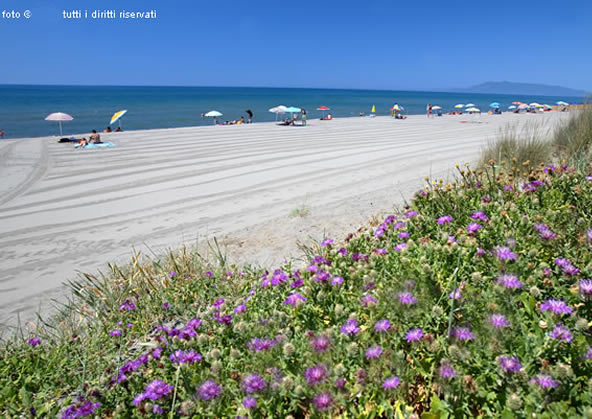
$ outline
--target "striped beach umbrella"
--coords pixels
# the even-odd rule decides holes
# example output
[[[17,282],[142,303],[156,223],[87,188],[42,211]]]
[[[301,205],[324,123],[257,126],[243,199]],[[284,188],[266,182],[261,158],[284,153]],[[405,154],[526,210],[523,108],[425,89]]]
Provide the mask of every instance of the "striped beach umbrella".
[[[111,119],[109,125],[111,125],[115,123],[117,121],[119,121],[119,126],[121,129],[121,119],[127,112],[127,110],[121,110],[117,112],[111,117]]]
[[[464,107],[466,105],[462,104],[457,104],[454,106],[456,109],[460,109]]]

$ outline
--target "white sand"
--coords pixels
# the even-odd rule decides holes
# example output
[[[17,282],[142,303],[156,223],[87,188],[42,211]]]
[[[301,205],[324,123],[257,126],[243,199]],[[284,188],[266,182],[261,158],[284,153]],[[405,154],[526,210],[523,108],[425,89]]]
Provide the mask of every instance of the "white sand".
[[[237,126],[218,126],[152,130],[104,134],[103,141],[113,141],[118,146],[109,149],[75,150],[72,144],[58,144],[51,137],[0,141],[0,324],[15,325],[18,312],[22,320],[30,320],[38,308],[45,310],[51,298],[64,295],[63,281],[76,278],[76,270],[95,273],[99,269],[106,271],[106,262],[126,262],[134,249],[150,254],[216,236],[226,245],[233,260],[273,267],[288,256],[298,256],[296,241],[321,240],[325,235],[340,238],[377,213],[391,210],[423,185],[423,176],[451,177],[454,163],[475,160],[481,147],[506,125],[537,121],[554,124],[566,115],[553,111],[545,115],[449,116],[427,120],[426,116],[412,116],[403,121],[388,117],[338,119],[331,121],[310,120],[308,127],[286,127],[268,123]],[[311,213],[305,217],[290,217],[293,210],[305,206]]]

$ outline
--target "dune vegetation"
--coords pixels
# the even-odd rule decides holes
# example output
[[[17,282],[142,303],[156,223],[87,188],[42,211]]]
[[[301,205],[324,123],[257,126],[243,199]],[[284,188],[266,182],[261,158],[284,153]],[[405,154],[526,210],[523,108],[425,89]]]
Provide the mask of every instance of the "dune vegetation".
[[[8,417],[233,417],[410,417],[433,418],[460,417],[592,417],[592,251],[592,179],[582,167],[523,164],[501,169],[493,161],[481,170],[459,165],[457,179],[450,183],[430,178],[408,206],[347,236],[344,240],[327,239],[309,248],[304,266],[289,263],[272,270],[228,265],[223,255],[209,260],[188,249],[145,264],[139,257],[126,267],[113,266],[103,278],[90,275],[72,286],[71,302],[50,322],[41,322],[33,333],[4,340],[0,358],[0,411]]]

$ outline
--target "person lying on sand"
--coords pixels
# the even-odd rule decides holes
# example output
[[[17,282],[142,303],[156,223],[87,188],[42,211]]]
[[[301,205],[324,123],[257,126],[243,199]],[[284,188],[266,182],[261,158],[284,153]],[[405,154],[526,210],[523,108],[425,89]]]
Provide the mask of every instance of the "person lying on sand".
[[[92,143],[101,143],[100,136],[96,131],[97,130],[92,130],[92,133],[89,138],[89,142]]]

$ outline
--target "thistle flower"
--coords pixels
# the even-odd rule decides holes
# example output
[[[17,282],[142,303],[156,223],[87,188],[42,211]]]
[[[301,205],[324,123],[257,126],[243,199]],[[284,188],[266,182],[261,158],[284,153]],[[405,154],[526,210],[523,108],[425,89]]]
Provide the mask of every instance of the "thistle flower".
[[[590,347],[589,347],[584,357],[585,360],[591,360],[592,358],[592,346]]]
[[[361,304],[365,307],[367,307],[371,305],[379,303],[378,302],[378,301],[375,297],[370,294],[365,294],[361,299]]]
[[[263,339],[259,338],[253,338],[247,345],[247,347],[251,350],[258,351],[256,352],[269,350],[275,346],[277,342],[275,340],[264,338]]]
[[[161,307],[163,310],[167,310],[171,307],[170,306],[169,302],[164,302],[161,306]]]
[[[313,403],[316,409],[320,411],[323,411],[329,408],[332,403],[332,397],[330,393],[325,392],[317,395],[313,398]]]
[[[158,404],[154,404],[152,407],[152,413],[156,415],[160,415],[164,413],[164,412],[163,408],[159,405]]]
[[[580,280],[578,286],[579,284],[580,293],[588,297],[588,296],[592,296],[592,280],[590,279],[586,279],[584,280]]]
[[[168,396],[171,391],[174,387],[173,385],[169,385],[161,380],[154,380],[147,385],[144,392],[139,395],[134,399],[133,404],[136,406],[142,402],[147,399],[155,401],[167,396]]]
[[[405,243],[398,243],[394,248],[395,251],[401,251],[407,248],[407,244]]]
[[[451,365],[449,361],[445,360],[443,360],[441,364],[441,366],[439,370],[439,375],[444,379],[449,380],[455,377],[456,377],[457,373],[453,367]]]
[[[438,225],[442,225],[453,221],[453,218],[449,215],[445,215],[443,216],[442,216],[437,219],[437,223]]]
[[[348,319],[342,326],[340,330],[342,334],[355,336],[359,333],[361,329],[358,326],[358,322],[354,319]]]
[[[136,305],[134,302],[127,299],[120,305],[119,310],[122,311],[132,311],[136,309]]]
[[[483,221],[488,222],[489,220],[488,216],[483,212],[481,211],[477,211],[472,214],[471,218],[475,220],[479,220]]]
[[[400,239],[404,239],[409,237],[410,235],[410,233],[408,232],[402,232],[398,234],[398,236]]]
[[[573,311],[573,309],[567,305],[564,301],[555,299],[549,299],[544,302],[540,307],[541,312],[550,311],[555,314],[571,314]]]
[[[468,327],[455,327],[451,332],[451,336],[452,336],[461,341],[465,341],[474,340],[475,336]]]
[[[372,346],[366,351],[365,355],[367,359],[379,358],[381,355],[383,351],[381,347],[377,345],[373,346]]]
[[[266,388],[267,384],[263,378],[256,374],[250,374],[244,378],[242,382],[242,386],[245,392],[249,394],[256,393],[262,391]]]
[[[467,232],[472,235],[478,231],[483,228],[483,226],[477,223],[471,222],[473,223],[469,223],[467,227]]]
[[[330,238],[323,240],[320,246],[325,247],[329,246],[334,243],[334,240]]]
[[[504,356],[500,356],[498,359],[499,364],[502,370],[509,373],[516,373],[521,370],[522,366],[518,358],[513,356],[511,357]]]
[[[416,211],[410,211],[406,213],[405,212],[405,217],[410,218],[414,217],[414,216],[418,215],[418,212]]]
[[[116,329],[113,330],[108,334],[112,337],[118,336],[122,336],[122,332],[120,330]]]
[[[391,326],[390,322],[386,319],[381,319],[383,320],[379,320],[375,323],[374,330],[376,332],[385,332],[389,330]]]
[[[548,336],[558,340],[563,341],[569,343],[573,338],[573,336],[570,330],[562,325],[561,323],[558,323],[554,328],[552,332],[548,334]]]
[[[499,329],[510,326],[509,325],[509,323],[504,315],[500,314],[493,314],[489,317],[489,321],[495,328]]]
[[[392,389],[396,389],[401,383],[400,384],[400,380],[397,376],[393,376],[384,380],[383,385],[383,389],[387,390]]]
[[[504,274],[500,276],[499,275],[497,282],[500,286],[501,285],[507,289],[517,289],[522,288],[524,284],[520,281],[518,279],[515,275],[508,274]]]
[[[241,304],[232,311],[236,314],[240,313],[246,310],[246,306],[245,304]]]
[[[586,233],[587,237],[588,242],[589,241],[592,241],[592,229],[588,229]]]
[[[333,286],[337,286],[341,285],[344,281],[343,277],[337,276],[336,276],[332,278],[331,282]]]
[[[313,386],[325,380],[327,375],[327,368],[324,364],[319,364],[312,367],[306,369],[304,376],[306,380],[308,385]]]
[[[290,305],[295,306],[304,302],[308,299],[307,298],[296,292],[287,297],[287,299],[282,303],[285,305]]]
[[[253,397],[248,396],[244,398],[243,402],[243,406],[248,409],[252,409],[257,407],[257,400]]]
[[[328,336],[324,335],[320,335],[313,337],[310,342],[311,346],[316,353],[321,353],[326,351],[330,348],[331,342],[330,338]]]
[[[220,395],[223,389],[213,380],[208,380],[201,384],[198,390],[198,394],[201,399],[205,401],[209,401],[212,400]]]
[[[423,338],[424,334],[421,328],[415,328],[410,330],[406,333],[406,338],[407,342],[417,341]]]
[[[552,231],[547,225],[540,223],[536,224],[534,224],[533,228],[538,232],[539,232],[540,237],[545,240],[552,240],[556,238],[557,234]]]
[[[89,416],[95,413],[97,409],[101,406],[101,403],[93,403],[89,400],[85,400],[73,405],[68,407],[63,414],[61,418],[64,419],[74,419],[86,416]]]
[[[554,388],[558,387],[559,384],[550,376],[541,374],[531,379],[530,382],[531,384],[535,384],[542,388],[543,389]]]
[[[517,257],[518,256],[509,249],[511,248],[499,246],[495,248],[495,255],[498,259],[503,260],[516,260]]]
[[[186,364],[191,364],[199,362],[203,359],[200,354],[193,350],[184,351],[182,350],[177,350],[168,357],[174,363],[183,364],[188,363]]]
[[[457,288],[451,292],[448,296],[449,299],[459,300],[462,299],[462,295],[460,290]]]
[[[404,305],[412,305],[417,303],[417,299],[414,297],[412,293],[408,292],[403,292],[399,294],[399,302]]]

